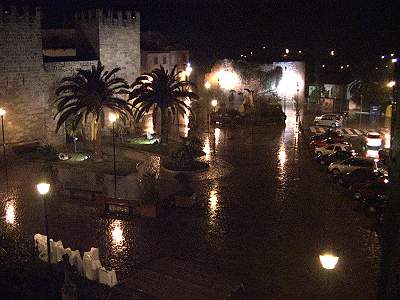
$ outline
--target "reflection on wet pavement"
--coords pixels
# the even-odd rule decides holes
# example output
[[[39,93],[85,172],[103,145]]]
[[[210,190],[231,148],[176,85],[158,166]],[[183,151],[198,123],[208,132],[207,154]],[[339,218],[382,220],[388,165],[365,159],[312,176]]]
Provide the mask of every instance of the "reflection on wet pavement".
[[[293,112],[288,111],[287,127],[266,125],[252,128],[215,129],[217,146],[216,157],[212,153],[212,133],[204,136],[206,157],[201,158],[210,162],[210,170],[194,175],[192,181],[201,205],[193,210],[175,210],[157,220],[136,219],[118,220],[104,215],[102,206],[92,205],[54,195],[49,202],[49,223],[51,236],[72,248],[87,251],[92,247],[99,247],[101,260],[106,267],[116,268],[119,278],[123,279],[133,272],[135,263],[150,261],[159,257],[173,257],[198,262],[215,270],[223,276],[234,275],[247,285],[274,298],[322,298],[327,295],[325,274],[321,269],[318,257],[325,250],[333,251],[341,259],[331,278],[330,294],[337,298],[360,298],[367,299],[375,297],[380,254],[378,238],[370,229],[371,222],[364,216],[354,211],[350,201],[339,187],[313,162],[301,135]],[[6,202],[5,184],[2,185],[0,210],[4,216],[0,224],[0,230],[10,230],[26,249],[33,247],[33,234],[44,231],[42,202],[38,200],[33,188],[40,173],[38,166],[15,165],[10,172],[11,183],[15,190],[14,197]],[[145,165],[155,172],[159,172],[159,159],[152,156]],[[176,184],[161,171],[158,175],[165,186]],[[78,171],[71,170],[69,176],[74,177]],[[129,188],[130,178],[123,183]],[[136,184],[132,178],[132,187]]]

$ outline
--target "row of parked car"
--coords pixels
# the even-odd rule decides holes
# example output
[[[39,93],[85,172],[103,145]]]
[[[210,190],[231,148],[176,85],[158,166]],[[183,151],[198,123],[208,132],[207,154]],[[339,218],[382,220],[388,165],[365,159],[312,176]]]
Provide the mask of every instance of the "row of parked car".
[[[364,156],[360,156],[353,148],[350,142],[345,139],[341,134],[333,130],[329,130],[322,134],[316,135],[310,137],[310,146],[315,155],[315,160],[322,166],[327,167],[328,172],[332,174],[339,183],[345,187],[353,198],[358,201],[366,208],[370,211],[375,211],[379,218],[387,201],[387,192],[390,185],[388,177],[388,173],[380,158],[368,158]],[[383,156],[386,152],[379,152]]]

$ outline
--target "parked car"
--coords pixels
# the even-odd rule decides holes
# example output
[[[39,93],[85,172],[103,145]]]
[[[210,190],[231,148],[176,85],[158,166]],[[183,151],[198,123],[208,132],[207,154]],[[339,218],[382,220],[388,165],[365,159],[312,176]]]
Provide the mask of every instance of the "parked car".
[[[328,145],[323,147],[319,147],[315,148],[314,153],[319,156],[320,155],[330,154],[337,151],[346,151],[350,152],[352,150],[351,146],[347,143],[334,143],[336,144]]]
[[[315,125],[318,126],[325,126],[334,128],[339,127],[341,127],[343,124],[343,119],[340,115],[336,114],[324,114],[324,115],[317,117],[315,117],[314,122]]]
[[[327,166],[331,163],[339,161],[342,161],[352,157],[357,154],[355,152],[339,150],[329,154],[325,154],[323,155],[317,156],[316,160],[322,165],[326,165]]]
[[[327,131],[321,134],[314,135],[309,138],[309,140],[310,142],[315,141],[322,140],[330,138],[342,138],[342,134],[334,130],[330,129],[327,130]]]
[[[347,187],[351,187],[352,185],[359,184],[364,184],[368,183],[377,182],[387,183],[388,181],[387,177],[377,170],[374,170],[366,168],[360,168],[341,175],[338,180],[343,186]]]
[[[378,163],[373,160],[368,159],[361,157],[353,157],[346,160],[340,162],[332,163],[329,165],[328,170],[335,176],[353,171],[360,168],[364,168],[374,170],[378,168],[377,164]]]
[[[369,183],[362,183],[351,186],[350,191],[354,199],[362,202],[368,205],[375,205],[380,202],[381,203],[387,200],[388,191],[389,185],[388,183],[380,182],[371,182]]]
[[[328,138],[321,140],[315,140],[310,142],[309,144],[311,148],[322,147],[326,146],[331,144],[340,143],[346,144],[347,143],[343,137],[328,137]]]
[[[365,143],[367,147],[376,147],[380,148],[382,145],[382,139],[379,133],[375,132],[368,132],[365,136]]]

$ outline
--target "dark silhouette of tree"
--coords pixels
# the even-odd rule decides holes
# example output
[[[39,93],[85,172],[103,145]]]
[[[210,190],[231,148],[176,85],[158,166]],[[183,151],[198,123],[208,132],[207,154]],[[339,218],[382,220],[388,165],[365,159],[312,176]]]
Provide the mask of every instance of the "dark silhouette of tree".
[[[76,129],[81,122],[85,125],[89,120],[91,123],[91,139],[94,143],[95,156],[102,159],[101,138],[101,130],[104,120],[104,109],[107,108],[116,113],[125,120],[131,113],[131,108],[128,102],[120,96],[127,95],[129,86],[127,82],[123,79],[114,75],[121,69],[115,68],[110,71],[104,71],[104,66],[99,62],[97,66],[92,66],[91,70],[78,69],[76,74],[62,79],[59,86],[56,91],[57,98],[56,101],[58,111],[54,117],[55,120],[58,116],[56,131],[67,121],[71,122],[73,128]]]
[[[182,114],[193,113],[191,107],[184,103],[185,99],[197,100],[198,96],[191,89],[195,85],[188,81],[179,81],[179,76],[180,72],[176,72],[176,65],[170,73],[160,65],[160,68],[154,69],[151,73],[146,73],[138,77],[132,85],[132,91],[130,92],[129,99],[132,100],[132,104],[135,109],[134,116],[135,121],[139,121],[143,116],[151,110],[153,110],[153,119],[159,111],[161,115],[161,143],[168,143],[168,125],[169,115],[178,116],[180,112]]]

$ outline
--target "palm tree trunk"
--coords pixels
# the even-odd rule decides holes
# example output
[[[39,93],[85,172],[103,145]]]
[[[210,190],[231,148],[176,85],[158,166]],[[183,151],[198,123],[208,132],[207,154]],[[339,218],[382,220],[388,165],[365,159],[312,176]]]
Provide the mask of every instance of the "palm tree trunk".
[[[92,124],[91,139],[93,143],[94,152],[94,156],[95,160],[102,160],[103,158],[102,148],[101,137],[101,128],[102,130],[101,118],[98,119],[100,120],[96,122],[95,118],[94,120],[93,118]]]
[[[164,144],[168,144],[168,119],[167,110],[164,108],[162,108],[161,111],[161,143]]]

